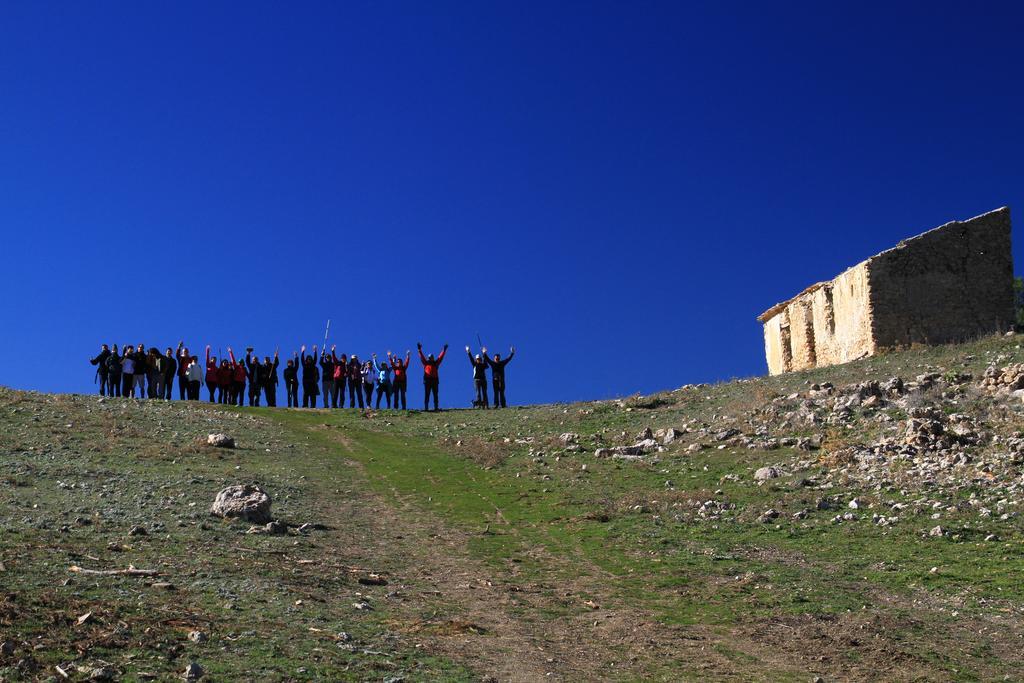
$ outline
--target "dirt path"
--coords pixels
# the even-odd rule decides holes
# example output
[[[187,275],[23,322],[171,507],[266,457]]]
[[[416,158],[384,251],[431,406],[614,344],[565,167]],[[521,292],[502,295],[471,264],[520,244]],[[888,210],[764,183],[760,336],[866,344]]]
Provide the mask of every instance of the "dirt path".
[[[554,557],[539,547],[529,552],[551,569],[539,579],[525,580],[513,561],[499,568],[472,558],[469,549],[473,534],[447,526],[396,492],[381,494],[363,486],[357,491],[346,491],[343,505],[324,508],[348,563],[391,568],[388,607],[398,615],[393,629],[413,640],[420,648],[461,661],[491,681],[596,680],[650,678],[669,680],[703,677],[769,680],[768,675],[740,668],[722,652],[737,649],[729,633],[702,627],[671,627],[661,624],[643,610],[616,605],[605,571],[577,559]],[[359,435],[331,432],[328,437],[337,444],[340,457],[363,478],[369,476],[359,462],[346,455]],[[801,672],[750,639],[741,649],[773,662],[772,671]],[[516,533],[513,528],[502,526],[499,533]]]

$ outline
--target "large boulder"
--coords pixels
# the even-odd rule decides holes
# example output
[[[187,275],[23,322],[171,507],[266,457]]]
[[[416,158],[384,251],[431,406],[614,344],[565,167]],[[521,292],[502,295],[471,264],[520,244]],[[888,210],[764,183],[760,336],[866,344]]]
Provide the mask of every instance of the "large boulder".
[[[208,445],[223,448],[235,448],[235,442],[234,438],[222,433],[216,433],[214,434],[209,434],[207,440]]]
[[[213,515],[226,518],[234,518],[243,519],[255,524],[268,524],[271,520],[270,509],[272,500],[269,495],[258,486],[253,484],[228,486],[218,493],[210,511]]]

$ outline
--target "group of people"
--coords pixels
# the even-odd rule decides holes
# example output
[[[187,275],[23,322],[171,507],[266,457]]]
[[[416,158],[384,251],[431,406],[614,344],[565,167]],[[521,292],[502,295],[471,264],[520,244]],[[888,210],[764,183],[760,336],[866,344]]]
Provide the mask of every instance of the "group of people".
[[[146,349],[144,345],[102,345],[100,353],[92,359],[101,395],[171,400],[176,378],[180,400],[199,400],[204,383],[211,402],[242,406],[247,398],[249,406],[260,406],[261,396],[267,406],[277,406],[279,350],[260,361],[252,347],[247,348],[244,359],[238,360],[230,346],[227,359],[210,356],[211,348],[208,344],[202,360],[180,342],[176,349],[168,348],[162,353],[156,348]],[[314,345],[308,356],[304,345],[286,363],[282,373],[289,407],[299,407],[299,389],[302,389],[302,408],[317,408],[317,396],[322,396],[322,408],[345,408],[346,390],[349,408],[380,408],[383,398],[388,408],[407,410],[407,386],[411,352],[407,351],[403,358],[388,351],[382,363],[375,353],[364,362],[356,355],[337,354],[335,344],[329,350]],[[504,369],[515,353],[514,346],[505,360],[498,354],[489,357],[486,347],[474,356],[467,345],[466,351],[472,365],[476,396],[473,406],[488,408],[486,371],[491,369],[495,408],[506,406]],[[416,346],[423,369],[424,410],[428,410],[431,397],[434,411],[438,410],[439,368],[447,352],[447,343],[438,355],[424,354],[421,343]]]

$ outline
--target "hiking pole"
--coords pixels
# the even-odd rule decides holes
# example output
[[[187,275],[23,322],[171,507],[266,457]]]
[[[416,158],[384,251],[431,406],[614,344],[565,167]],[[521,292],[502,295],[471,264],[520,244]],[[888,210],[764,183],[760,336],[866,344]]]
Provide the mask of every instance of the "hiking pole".
[[[482,350],[483,346],[479,332],[477,332],[478,343],[480,348],[481,348]]]
[[[324,342],[324,346],[325,350],[327,348],[327,344],[329,332],[330,324],[330,319],[328,319],[325,331]]]

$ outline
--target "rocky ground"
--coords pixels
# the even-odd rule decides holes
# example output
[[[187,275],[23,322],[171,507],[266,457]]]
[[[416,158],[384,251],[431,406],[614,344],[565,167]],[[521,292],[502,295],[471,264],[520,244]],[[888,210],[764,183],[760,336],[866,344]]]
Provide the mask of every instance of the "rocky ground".
[[[0,677],[6,680],[313,680],[1015,680],[1021,668],[1024,600],[1021,505],[1024,494],[1024,355],[1017,337],[994,337],[965,345],[917,349],[804,373],[703,385],[612,401],[485,411],[421,413],[257,410],[0,391],[0,578]]]

